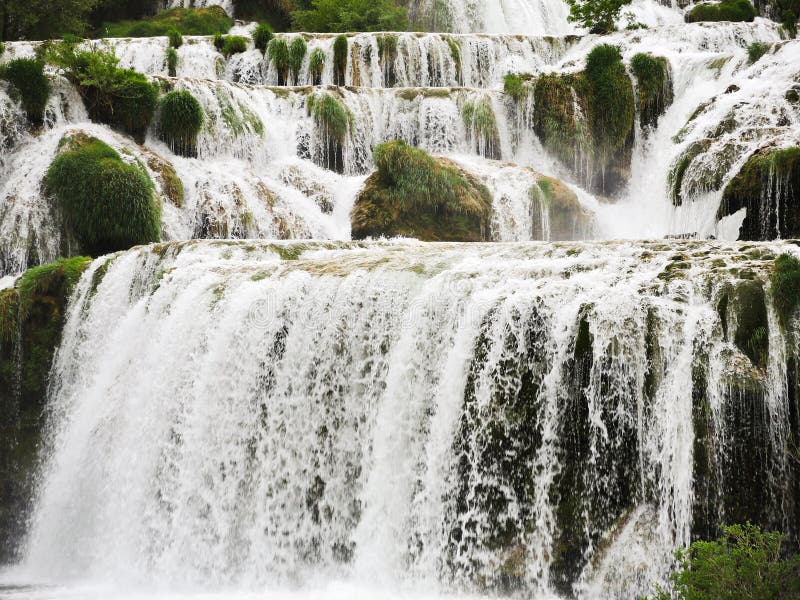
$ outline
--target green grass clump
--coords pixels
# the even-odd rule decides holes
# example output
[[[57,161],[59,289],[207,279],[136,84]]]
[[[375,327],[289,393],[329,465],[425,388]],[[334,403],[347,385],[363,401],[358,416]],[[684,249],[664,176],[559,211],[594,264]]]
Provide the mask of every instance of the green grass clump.
[[[348,55],[349,46],[347,36],[343,34],[336,37],[334,41],[333,50],[334,54],[333,58],[334,66],[334,85],[340,86],[344,86],[346,81],[346,75]]]
[[[228,32],[233,25],[233,21],[220,6],[213,6],[206,8],[193,9],[183,8],[176,8],[161,12],[153,16],[134,21],[122,21],[103,24],[98,33],[98,37],[155,37],[168,35],[173,30],[183,35],[209,35]]]
[[[435,159],[425,152],[398,140],[378,145],[373,153],[377,171],[368,180],[357,201],[351,216],[354,239],[385,236],[389,237],[401,235],[432,241],[478,241],[487,239],[492,203],[491,193],[478,180],[445,159]]]
[[[579,119],[576,109],[573,84],[581,82],[572,76],[553,73],[543,75],[536,79],[534,86],[534,103],[535,109],[533,122],[534,130],[546,148],[567,165],[575,162],[576,152],[587,154],[591,145],[590,132],[582,119]]]
[[[114,150],[100,140],[84,136],[67,140],[67,148],[60,153],[49,167],[46,178],[46,186],[64,216],[66,225],[82,251],[94,256],[126,249],[136,245],[160,241],[160,206],[155,197],[153,183],[141,168],[124,162]]]
[[[44,73],[44,63],[38,60],[21,58],[13,60],[0,67],[0,78],[9,81],[20,95],[23,107],[26,112],[28,120],[34,124],[39,125],[43,123],[45,111],[50,94],[51,89],[49,81]]]
[[[534,90],[530,83],[530,76],[521,74],[509,73],[504,76],[504,93],[513,99],[515,103],[519,104],[527,99]]]
[[[721,21],[744,22],[752,22],[756,15],[756,11],[752,3],[748,0],[724,0],[717,4],[707,4],[709,3],[698,4],[687,13],[685,18],[688,23],[709,21],[712,22]]]
[[[159,134],[161,139],[170,146],[175,153],[190,157],[196,156],[197,152],[196,143],[204,121],[204,112],[199,102],[188,90],[170,92],[161,99],[159,113]]]
[[[176,77],[179,57],[177,52],[175,48],[169,47],[166,51],[166,60],[168,71],[168,75],[171,77]]]
[[[252,38],[255,46],[262,54],[266,54],[267,49],[274,36],[273,28],[268,23],[262,23],[257,26],[252,35]]]
[[[771,44],[766,43],[762,42],[753,42],[747,47],[748,59],[749,63],[752,64],[756,63],[762,57],[771,50]]]
[[[278,77],[278,85],[281,86],[287,84],[290,67],[290,54],[287,42],[282,38],[275,38],[269,43],[268,50],[268,55],[269,59],[277,71]]]
[[[212,43],[215,48],[220,52],[224,49],[225,37],[220,33],[215,33],[213,36]]]
[[[32,306],[38,297],[57,294],[62,285],[66,285],[67,290],[71,291],[77,283],[82,274],[91,262],[92,258],[79,256],[65,259],[61,259],[51,263],[34,267],[25,272],[15,284],[18,295],[18,306],[22,319],[29,317]]]
[[[118,68],[119,59],[110,51],[97,47],[87,50],[77,50],[73,44],[60,44],[47,51],[47,60],[63,69],[67,78],[77,86],[92,120],[100,121],[129,134],[142,144],[155,111],[158,99],[158,87],[137,71]]]
[[[666,110],[673,100],[673,94],[669,63],[666,58],[653,56],[649,54],[639,53],[631,58],[631,68],[637,83],[639,119],[642,126],[655,127],[659,118]]]
[[[167,33],[170,48],[179,49],[183,44],[183,37],[181,33],[176,29],[172,27]]]
[[[301,68],[307,52],[307,45],[305,41],[302,37],[296,37],[292,42],[289,48],[289,65],[293,80],[295,85],[299,85],[299,80]]]
[[[309,76],[311,80],[311,84],[315,86],[321,85],[326,59],[327,58],[325,52],[320,48],[315,48],[312,52],[309,58]]]
[[[495,115],[490,101],[487,97],[483,97],[478,100],[464,103],[461,110],[464,124],[470,137],[477,142],[478,150],[480,154],[488,158],[497,159],[501,158],[500,138]]]
[[[789,325],[792,316],[800,303],[800,260],[793,255],[786,253],[777,257],[774,263],[774,268],[770,278],[773,302],[781,323],[785,328]]]
[[[328,93],[310,95],[306,102],[307,112],[313,119],[324,145],[324,150],[322,158],[322,166],[340,172],[344,172],[344,148],[347,143],[349,133],[354,123],[354,117],[349,108],[339,99]]]
[[[246,52],[248,48],[248,42],[247,38],[240,36],[224,36],[221,51],[226,58],[234,54]]]

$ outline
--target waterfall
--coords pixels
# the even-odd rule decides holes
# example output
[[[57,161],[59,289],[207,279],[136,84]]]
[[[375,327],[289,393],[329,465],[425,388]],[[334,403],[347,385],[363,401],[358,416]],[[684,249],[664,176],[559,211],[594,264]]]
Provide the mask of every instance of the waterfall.
[[[753,283],[734,274],[744,267],[758,282],[774,256],[794,246],[764,244],[755,255],[742,246],[713,242],[538,245],[534,244],[288,243],[247,242],[190,242],[135,250],[95,261],[75,290],[52,377],[48,453],[22,571],[37,582],[79,577],[138,586],[174,585],[215,589],[315,585],[332,577],[404,587],[414,582],[459,589],[509,585],[537,598],[574,588],[584,597],[630,597],[662,580],[674,547],[688,543],[703,501],[696,486],[710,481],[698,455],[698,397],[709,405],[716,437],[702,441],[724,476],[745,442],[731,437],[735,407],[747,397],[768,427],[759,443],[775,472],[785,469],[788,406],[784,344],[768,294],[766,304],[770,348],[764,377],[747,384],[763,391],[740,395],[749,361],[733,343],[735,323],[716,307],[722,297]],[[779,480],[737,484],[766,486],[772,518],[785,523],[794,500]],[[721,496],[710,500],[712,510],[729,507]]]

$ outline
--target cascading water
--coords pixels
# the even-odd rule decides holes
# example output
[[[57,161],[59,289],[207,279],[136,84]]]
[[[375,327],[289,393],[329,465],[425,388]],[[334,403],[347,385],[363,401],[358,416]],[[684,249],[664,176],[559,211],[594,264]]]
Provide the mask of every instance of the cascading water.
[[[800,254],[792,243],[742,244],[722,241],[575,242],[579,240],[654,239],[676,234],[735,241],[744,215],[717,216],[723,189],[755,149],[800,145],[800,105],[788,91],[800,89],[800,40],[784,40],[772,22],[684,24],[680,10],[645,0],[632,3],[630,20],[651,26],[597,38],[573,27],[562,0],[411,0],[411,21],[437,33],[349,33],[343,86],[336,86],[334,34],[277,34],[288,42],[302,35],[309,50],[287,87],[269,57],[254,48],[225,58],[207,37],[185,36],[174,77],[168,77],[166,37],[103,41],[129,67],[197,98],[206,116],[194,158],[177,156],[152,127],[142,145],[90,119],[76,90],[55,72],[45,124],[33,131],[10,87],[0,81],[0,277],[70,254],[70,240],[46,191],[45,176],[63,137],[83,133],[101,139],[150,176],[162,204],[162,244],[96,259],[74,290],[50,380],[47,433],[34,508],[19,564],[0,578],[26,600],[72,594],[87,598],[218,595],[224,597],[433,599],[497,593],[527,598],[631,598],[665,581],[675,548],[715,535],[717,525],[752,515],[797,539],[799,475],[791,457],[797,426],[797,323],[780,324],[768,275],[778,253]],[[628,70],[633,55],[644,52],[667,59],[672,100],[653,124],[635,121],[627,180],[609,198],[587,191],[591,156],[558,157],[537,134],[533,94],[519,100],[504,92],[504,76],[580,72],[591,49],[602,42],[619,46]],[[375,145],[397,138],[446,159],[487,186],[492,198],[491,244],[425,244],[411,241],[351,242],[350,210],[373,167]],[[350,117],[337,145],[312,106],[328,95]],[[567,217],[555,218],[549,182],[559,180],[571,200]],[[0,61],[35,56],[37,42],[11,42]],[[221,5],[231,13],[231,2],[165,1],[164,7]],[[766,54],[751,65],[746,48],[755,42],[769,45]],[[314,50],[325,58],[320,74],[310,68]],[[247,35],[254,26],[238,24],[233,33]],[[183,183],[179,198],[170,183],[174,177]]]

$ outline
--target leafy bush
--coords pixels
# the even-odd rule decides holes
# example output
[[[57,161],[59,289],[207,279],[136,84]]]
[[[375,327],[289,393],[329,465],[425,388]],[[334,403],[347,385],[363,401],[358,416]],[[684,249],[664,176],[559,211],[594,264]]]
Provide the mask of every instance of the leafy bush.
[[[756,63],[762,57],[771,50],[771,44],[766,43],[762,42],[753,42],[748,46],[747,50],[749,63],[752,64]]]
[[[153,16],[134,21],[123,21],[112,23],[104,23],[98,33],[103,37],[155,37],[168,35],[173,29],[183,35],[209,35],[228,32],[233,25],[233,21],[220,6],[213,6],[212,7],[196,9],[177,8],[161,12]]]
[[[569,21],[588,29],[592,34],[605,34],[616,30],[615,22],[619,19],[621,8],[630,3],[631,0],[566,0],[570,7]]]
[[[41,124],[44,119],[45,111],[50,94],[50,83],[44,73],[44,63],[37,59],[14,59],[0,68],[0,76],[10,82],[19,93],[29,121],[35,124]]]
[[[800,597],[800,555],[784,557],[783,535],[773,532],[762,532],[758,526],[747,524],[724,527],[720,538],[713,542],[701,541],[694,542],[687,550],[677,552],[679,568],[671,577],[676,597],[685,600],[734,600],[745,599],[776,600]],[[662,591],[655,597],[659,600],[674,597],[666,591]]]
[[[204,112],[199,102],[188,90],[170,92],[163,97],[160,102],[159,134],[161,139],[171,147],[173,151],[184,156],[196,156],[196,142],[204,121]]]
[[[710,4],[706,3],[697,5],[686,14],[686,22],[721,21],[744,22],[752,22],[756,15],[756,10],[749,0],[724,0],[718,4]]]
[[[334,85],[342,86],[345,85],[346,79],[347,62],[349,47],[347,36],[343,34],[336,37],[334,41],[333,50],[334,54],[333,58],[334,66]]]
[[[171,77],[176,77],[178,61],[179,59],[177,51],[173,47],[169,47],[166,51],[166,60],[168,71],[168,75]]]
[[[275,38],[269,42],[268,51],[268,56],[275,68],[278,74],[278,85],[286,85],[290,66],[290,57],[289,48],[286,42],[283,38]]]
[[[176,49],[181,47],[183,43],[183,36],[178,30],[173,28],[168,31],[167,35],[169,42],[170,47]]]
[[[295,29],[299,31],[316,32],[391,31],[401,31],[408,28],[409,22],[406,8],[396,4],[394,0],[314,0],[313,7],[307,10],[296,10],[292,12],[292,21]]]
[[[299,85],[299,79],[300,73],[305,56],[307,52],[307,44],[303,38],[298,36],[292,42],[289,48],[289,65],[295,85]]]
[[[46,180],[47,191],[52,194],[64,215],[67,226],[82,250],[95,256],[129,248],[136,245],[160,241],[160,207],[154,195],[153,184],[145,172],[136,166],[125,163],[115,151],[103,142],[94,138],[84,138],[67,140],[68,148],[59,154],[48,169]]]
[[[247,38],[240,36],[225,36],[223,39],[221,51],[227,58],[234,54],[246,52],[248,48],[248,42]]]
[[[321,84],[325,63],[327,58],[325,52],[320,48],[315,48],[312,52],[309,58],[309,75],[311,79],[311,84],[316,86]]]
[[[98,47],[87,50],[77,50],[73,44],[59,44],[46,54],[48,61],[64,69],[66,77],[77,85],[91,118],[121,130],[133,136],[137,141],[142,142],[154,114],[158,98],[158,88],[143,75],[135,71],[118,68],[119,59],[111,52]]]
[[[266,23],[262,23],[257,26],[252,35],[252,37],[255,47],[265,55],[269,44],[274,37],[274,33],[272,27]]]

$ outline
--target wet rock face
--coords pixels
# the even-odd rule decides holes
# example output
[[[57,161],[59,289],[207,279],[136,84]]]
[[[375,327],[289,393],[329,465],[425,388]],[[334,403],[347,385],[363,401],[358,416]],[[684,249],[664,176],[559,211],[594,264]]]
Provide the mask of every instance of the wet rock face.
[[[739,172],[726,186],[718,213],[718,218],[732,215],[745,208],[746,214],[740,230],[739,238],[743,240],[758,241],[795,238],[800,237],[800,146],[782,149],[762,149],[749,158]]]

